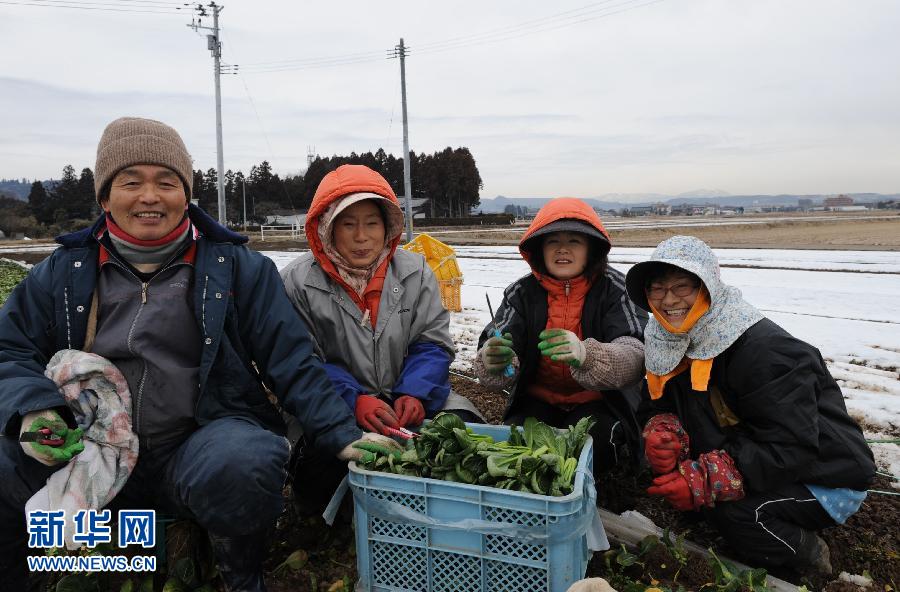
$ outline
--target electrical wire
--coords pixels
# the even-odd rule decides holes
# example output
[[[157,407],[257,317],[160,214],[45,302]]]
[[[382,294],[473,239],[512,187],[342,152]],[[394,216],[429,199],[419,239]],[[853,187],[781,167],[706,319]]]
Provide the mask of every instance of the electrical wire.
[[[545,17],[525,21],[506,27],[419,45],[412,52],[408,46],[406,51],[418,56],[501,42],[592,21],[664,1],[662,0],[604,0],[598,2]],[[367,63],[382,59],[376,56],[378,52],[360,52],[339,56],[312,58],[247,64],[247,73],[259,74]],[[392,56],[389,49],[388,58],[396,57],[396,50]],[[244,72],[244,64],[240,68]]]
[[[555,21],[576,19],[596,11],[610,9],[608,5],[621,0],[604,0],[587,5],[547,16],[520,22],[515,24],[476,33],[416,45],[417,54],[420,50],[432,49],[448,45],[466,44],[473,41],[488,40],[494,36],[512,34],[537,27],[541,27],[551,24]]]
[[[66,0],[49,0],[42,2],[39,0],[19,1],[9,0],[0,0],[0,4],[4,5],[70,9],[117,12],[124,13],[140,13],[159,14],[184,15],[197,11],[197,9],[188,7],[180,8],[176,7],[168,8],[159,7],[159,8],[148,6],[144,8],[136,5],[132,8],[118,7],[114,4],[95,2],[77,2]]]
[[[382,53],[380,57],[358,58],[321,58],[297,65],[293,66],[289,65],[283,66],[246,66],[242,64],[239,65],[242,73],[268,73],[329,67],[351,65],[379,61],[383,61],[387,58]]]
[[[418,56],[502,42],[576,25],[582,23],[607,17],[660,2],[664,0],[627,0],[617,5],[605,7],[608,12],[570,21],[548,25],[532,26],[519,31],[512,31],[506,34],[477,40],[434,46],[423,49],[416,48],[411,50],[412,54]]]
[[[303,58],[265,62],[256,62],[241,64],[241,66],[254,67],[268,66],[275,67],[286,65],[303,65],[309,63],[317,62],[325,60],[335,60],[354,59],[374,57],[384,58],[384,51],[369,51],[367,52],[360,52],[335,56],[314,58]]]
[[[241,81],[247,95],[248,100],[255,115],[257,123],[262,133],[268,149],[269,155],[270,163],[274,162],[274,152],[271,145],[268,134],[260,116],[245,78],[239,71],[238,76]],[[296,216],[298,213],[297,209],[283,179],[279,176],[280,185],[288,201],[291,210]],[[220,37],[223,37],[223,47],[227,46],[224,42],[224,33],[220,28]],[[229,49],[229,54],[233,57],[237,57],[232,53]],[[233,41],[229,43],[233,46]]]

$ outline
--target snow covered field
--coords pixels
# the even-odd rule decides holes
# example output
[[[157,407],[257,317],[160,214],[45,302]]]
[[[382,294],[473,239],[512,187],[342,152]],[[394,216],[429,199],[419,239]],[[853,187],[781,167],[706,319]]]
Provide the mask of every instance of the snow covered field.
[[[900,431],[900,252],[870,251],[814,251],[751,249],[717,249],[724,281],[741,289],[746,299],[791,333],[819,348],[842,387],[850,413],[873,427],[866,436],[873,439],[888,437],[881,430]],[[501,303],[504,287],[530,271],[514,247],[456,246],[458,263],[465,279],[462,289],[463,312],[452,314],[451,329],[458,350],[453,370],[468,372],[476,349],[478,336],[489,319],[485,295],[489,295],[495,310]],[[611,256],[611,265],[624,273],[635,263],[649,258],[652,248],[615,248]],[[893,444],[873,444],[881,469],[900,476],[900,446]],[[264,252],[281,268],[296,257],[298,253]]]

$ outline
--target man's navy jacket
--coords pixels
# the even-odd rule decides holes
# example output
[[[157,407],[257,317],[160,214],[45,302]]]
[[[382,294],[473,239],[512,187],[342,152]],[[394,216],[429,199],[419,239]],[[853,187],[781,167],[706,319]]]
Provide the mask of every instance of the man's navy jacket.
[[[319,359],[315,357],[307,329],[292,307],[273,262],[243,245],[247,239],[221,226],[200,209],[190,205],[189,216],[199,233],[194,274],[193,308],[203,342],[199,375],[199,397],[194,416],[200,425],[221,417],[243,417],[277,432],[284,428],[278,411],[268,399],[263,384],[275,394],[285,411],[297,417],[305,433],[317,448],[334,454],[362,435],[347,405],[336,395]],[[100,245],[95,236],[104,223],[103,216],[91,228],[56,238],[61,247],[34,268],[13,292],[0,313],[0,429],[7,436],[16,436],[22,416],[29,412],[66,405],[55,384],[43,375],[47,362],[60,349],[82,349],[85,340],[92,297],[98,278]]]

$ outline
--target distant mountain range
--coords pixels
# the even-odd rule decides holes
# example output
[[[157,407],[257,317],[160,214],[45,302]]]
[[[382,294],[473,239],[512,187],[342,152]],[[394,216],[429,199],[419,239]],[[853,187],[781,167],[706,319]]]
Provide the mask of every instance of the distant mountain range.
[[[26,200],[29,193],[30,193],[31,183],[30,181],[13,179],[0,179],[0,196],[4,196],[13,197],[20,200]]]
[[[708,190],[699,190],[675,195],[653,194],[607,194],[597,197],[582,199],[597,210],[619,210],[639,206],[644,206],[662,203],[674,206],[687,203],[699,205],[714,204],[725,206],[747,207],[758,206],[797,206],[800,199],[810,199],[815,204],[820,204],[826,198],[838,194],[820,194],[798,195],[789,194],[771,195],[731,195],[724,191]],[[492,198],[482,198],[478,209],[485,213],[502,213],[507,205],[516,205],[537,210],[553,198],[511,198],[503,196]],[[900,199],[900,194],[858,193],[845,193],[857,202],[865,203]]]

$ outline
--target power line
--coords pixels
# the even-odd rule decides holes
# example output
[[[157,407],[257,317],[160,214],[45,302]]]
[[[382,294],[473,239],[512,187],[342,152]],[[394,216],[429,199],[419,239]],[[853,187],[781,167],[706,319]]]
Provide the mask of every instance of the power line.
[[[306,63],[327,60],[358,59],[364,57],[375,57],[373,56],[383,57],[384,51],[370,51],[327,57],[329,58],[308,58],[285,60],[266,62],[256,62],[241,64],[248,67],[255,66],[271,66],[275,67],[283,65],[302,65]]]
[[[386,59],[383,52],[376,57],[362,58],[322,58],[312,59],[306,62],[296,65],[274,66],[253,66],[241,64],[240,67],[242,73],[266,73],[287,71],[339,66],[350,65],[380,61]]]
[[[659,2],[664,0],[626,0],[618,4],[601,8],[607,12],[586,16],[582,14],[571,17],[567,21],[550,24],[550,23],[530,25],[519,30],[513,30],[501,35],[470,41],[458,42],[432,46],[425,49],[415,51],[415,55],[424,55],[494,43],[497,43],[567,27],[610,16]]]
[[[0,4],[7,5],[85,10],[106,11],[128,13],[171,14],[183,15],[189,12],[198,10],[195,8],[181,8],[173,6],[171,8],[155,7],[140,7],[136,5],[132,8],[115,8],[116,4],[111,4],[95,2],[73,2],[66,0],[50,0],[42,2],[38,0],[23,1],[5,0],[0,0]]]
[[[598,2],[555,14],[525,21],[499,28],[437,41],[423,43],[417,47],[423,50],[432,48],[437,46],[441,46],[474,40],[495,35],[515,32],[530,27],[542,24],[565,17],[566,18],[573,18],[573,16],[579,16],[617,0],[603,0]]]
[[[199,5],[195,3],[160,0],[120,0],[112,2],[108,2],[96,0],[28,0],[28,3],[36,4],[87,5],[128,7],[133,8],[176,9],[182,9],[186,7],[194,7]]]
[[[269,137],[244,76],[241,76],[235,65],[232,73],[238,75],[246,92],[248,100],[256,118],[257,123],[262,133],[268,149],[269,154],[270,164],[275,162],[275,157]],[[284,179],[279,176],[280,185],[288,200],[289,205],[292,212],[297,216],[297,209],[288,190]],[[248,178],[252,170],[252,166],[250,171],[248,171]],[[231,45],[234,45],[233,40],[230,40]]]
[[[426,43],[412,50],[407,46],[405,50],[418,56],[501,42],[592,21],[664,1],[662,0],[602,0],[602,1],[548,16],[521,22],[510,26],[479,33],[451,38],[445,40]],[[376,52],[359,52],[359,53],[328,57],[309,58],[274,62],[260,62],[240,66],[242,73],[255,74],[274,73],[298,70],[362,64],[377,61],[383,58],[376,56]],[[393,57],[388,49],[388,58]]]
[[[176,6],[197,6],[201,3],[197,2],[182,2],[166,0],[118,0],[118,3],[122,3],[129,4],[133,3],[140,4],[152,4]]]

